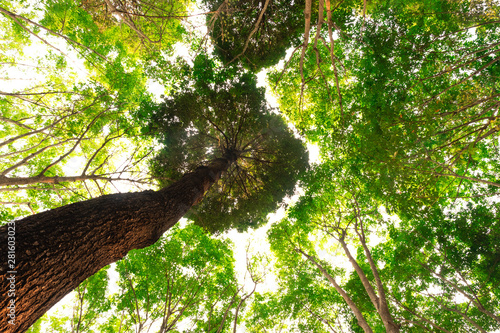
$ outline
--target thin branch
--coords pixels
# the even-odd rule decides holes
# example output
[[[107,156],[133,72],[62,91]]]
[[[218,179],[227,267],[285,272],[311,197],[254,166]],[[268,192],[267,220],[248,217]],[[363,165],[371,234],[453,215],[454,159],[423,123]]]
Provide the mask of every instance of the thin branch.
[[[302,49],[301,54],[299,65],[301,80],[301,84],[300,103],[298,104],[302,105],[303,95],[306,82],[304,77],[303,68],[305,55],[309,40],[310,29],[311,25],[311,12],[312,0],[306,0],[305,3],[304,17],[305,21],[305,29],[304,33]]]
[[[258,29],[262,20],[264,14],[267,8],[270,1],[271,0],[266,0],[257,20],[252,30],[246,40],[242,51],[224,66],[227,66],[236,60],[240,57],[245,53],[250,41],[252,37]]]
[[[71,43],[73,43],[90,51],[94,53],[104,60],[107,61],[106,57],[94,50],[82,44],[81,44],[70,38],[54,31],[29,19],[11,12],[1,7],[0,6],[0,11],[11,18],[23,28],[42,41],[51,47],[57,50],[63,54],[66,55],[61,51],[50,44],[40,37],[35,33],[20,23],[18,19],[22,20],[35,26],[45,30],[50,33],[54,35],[62,38]]]

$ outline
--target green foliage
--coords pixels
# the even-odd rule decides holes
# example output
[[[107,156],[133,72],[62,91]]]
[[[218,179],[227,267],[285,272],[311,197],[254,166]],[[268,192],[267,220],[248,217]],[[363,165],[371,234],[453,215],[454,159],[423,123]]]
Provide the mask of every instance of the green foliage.
[[[99,193],[109,193],[112,179],[141,180],[140,169],[132,164],[133,160],[138,161],[150,152],[143,148],[134,149],[133,142],[147,142],[147,138],[140,138],[128,112],[142,99],[149,99],[141,84],[142,77],[136,73],[123,74],[119,87],[112,86],[105,87],[101,84],[94,82],[72,84],[65,82],[53,82],[53,87],[47,86],[37,89],[32,89],[30,93],[18,92],[0,97],[0,102],[4,106],[0,112],[2,120],[0,167],[2,186],[1,201],[25,205],[16,207],[4,207],[10,214],[21,215],[75,202]],[[85,188],[84,184],[76,184],[68,175],[92,182]],[[112,176],[117,169],[125,172],[120,176]],[[117,151],[121,151],[122,155],[111,156]],[[9,180],[19,179],[11,184]],[[128,155],[129,163],[124,154]]]
[[[187,217],[211,232],[219,232],[232,228],[243,230],[260,226],[284,197],[292,195],[297,177],[307,167],[307,156],[300,140],[296,139],[283,121],[266,103],[264,96],[264,88],[256,88],[256,77],[247,73],[238,73],[236,69],[215,70],[213,61],[204,56],[199,56],[192,69],[186,68],[186,78],[180,82],[181,90],[173,92],[161,106],[147,105],[139,112],[150,124],[146,131],[155,133],[163,146],[152,162],[152,169],[155,176],[165,185],[213,159],[223,157],[233,162],[217,184],[213,185],[206,195],[205,199],[188,213]]]
[[[111,306],[110,300],[106,298],[106,291],[108,284],[108,266],[102,269],[91,277],[86,280],[76,289],[75,293],[77,303],[73,309],[73,316],[70,322],[72,329],[78,332],[93,331],[89,328],[95,325],[101,314],[109,310]]]
[[[370,198],[370,192],[356,188],[356,180],[341,174],[329,173],[334,180],[325,181],[329,169],[326,164],[317,167],[308,173],[301,184],[305,193],[289,211],[286,219],[272,226],[269,233],[270,248],[275,253],[279,291],[265,296],[268,300],[261,300],[261,304],[254,304],[249,315],[250,322],[260,322],[261,326],[255,330],[277,328],[284,322],[293,326],[296,322],[307,323],[302,313],[307,313],[309,319],[324,318],[315,324],[322,326],[328,322],[338,329],[347,322],[353,332],[362,332],[352,311],[324,274],[307,256],[313,257],[350,297],[374,332],[385,332],[385,328],[370,298],[361,276],[355,269],[355,264],[347,258],[350,254],[378,294],[382,298],[375,274],[379,275],[392,316],[403,332],[423,332],[440,327],[452,332],[464,329],[471,331],[493,331],[498,328],[498,294],[499,250],[497,242],[499,230],[498,204],[483,200],[475,203],[460,200],[455,206],[439,207],[424,207],[401,216],[402,221],[396,222],[377,213],[378,202]],[[370,259],[375,263],[375,271],[370,264]],[[311,330],[320,332],[322,328],[318,327]]]
[[[428,208],[408,219],[403,220],[399,227],[391,229],[389,242],[378,245],[379,255],[386,261],[387,265],[384,270],[389,286],[402,308],[402,315],[409,320],[415,320],[420,314],[430,318],[437,324],[451,331],[470,326],[473,321],[486,331],[493,331],[499,327],[499,323],[489,314],[494,313],[498,307],[498,286],[500,279],[500,268],[499,263],[500,251],[497,240],[500,229],[498,223],[499,203],[482,202],[477,204],[458,204],[449,208],[447,213],[436,207]]]
[[[83,158],[76,173],[109,175],[116,167],[112,157],[134,150],[131,171],[137,173],[153,148],[151,134],[160,144],[149,166],[161,187],[215,158],[226,158],[233,163],[221,180],[187,216],[198,224],[175,229],[151,248],[135,251],[117,265],[119,293],[110,296],[105,293],[107,277],[101,272],[80,286],[74,313],[44,318],[32,328],[32,332],[80,327],[80,331],[135,332],[158,326],[181,332],[180,322],[191,324],[193,332],[229,331],[231,318],[241,298],[235,279],[229,243],[207,237],[199,226],[216,234],[234,227],[241,231],[261,225],[284,197],[293,195],[296,178],[304,195],[288,210],[286,218],[272,226],[268,235],[275,260],[278,290],[257,294],[245,317],[247,332],[287,331],[292,332],[364,331],[340,290],[346,293],[374,332],[385,332],[379,308],[373,304],[366,281],[387,301],[390,314],[402,332],[446,331],[493,331],[499,329],[499,206],[491,198],[498,194],[500,159],[498,147],[499,5],[487,0],[377,0],[365,2],[348,0],[334,3],[331,21],[315,22],[326,9],[313,5],[308,48],[293,54],[284,71],[274,68],[267,78],[275,86],[281,109],[307,141],[320,145],[322,163],[305,173],[307,162],[303,146],[273,109],[268,106],[254,75],[242,69],[255,71],[277,64],[289,49],[301,50],[305,1],[270,1],[258,27],[253,31],[266,1],[201,1],[210,10],[207,20],[216,55],[228,66],[221,68],[217,61],[201,53],[192,66],[181,60],[169,61],[172,45],[187,33],[177,18],[185,14],[190,2],[104,1],[50,1],[38,4],[1,2],[2,8],[42,24],[14,20],[6,12],[0,21],[2,38],[0,60],[27,74],[21,63],[30,53],[26,46],[36,42],[33,33],[53,44],[48,28],[68,43],[62,51],[75,50],[92,77],[82,82],[69,59],[56,49],[34,58],[35,73],[47,76],[43,82],[1,94],[0,162],[5,176],[67,175],[69,165]],[[39,184],[20,193],[21,184],[2,187],[1,202],[30,203],[22,208],[0,210],[2,220],[82,199],[86,195],[112,191],[99,181],[92,190],[71,183]],[[166,86],[168,94],[159,106],[147,95],[145,85],[150,77]],[[81,142],[67,157],[53,165],[81,137]],[[381,215],[382,206],[400,220]]]
[[[346,301],[325,274],[329,275],[352,300],[372,329],[377,332],[385,329],[365,287],[361,282],[359,273],[353,271],[354,265],[348,257],[353,256],[366,277],[375,287],[374,274],[363,252],[362,244],[368,242],[372,238],[380,237],[382,220],[377,210],[379,203],[370,197],[370,192],[361,187],[359,181],[345,174],[334,174],[327,163],[315,167],[302,178],[301,186],[305,193],[293,207],[289,209],[287,218],[271,228],[269,235],[272,251],[276,254],[279,280],[284,289],[279,294],[287,295],[297,311],[314,311],[316,319],[319,315],[334,327],[341,327],[349,322],[353,331],[362,331]],[[312,257],[323,268],[323,272],[306,256]],[[319,320],[321,326],[327,323],[323,320]],[[294,286],[302,279],[299,286]]]
[[[175,227],[169,234],[154,245],[146,249],[131,252],[124,260],[118,262],[117,270],[120,276],[118,284],[121,290],[116,301],[116,317],[122,312],[126,313],[122,325],[128,330],[135,331],[133,327],[144,327],[157,320],[167,331],[174,328],[182,321],[189,320],[199,329],[220,326],[226,308],[232,306],[232,298],[237,289],[237,283],[234,276],[234,272],[231,245],[226,241],[211,238],[204,233],[202,229],[194,225],[189,225],[184,228]]]
[[[1,185],[0,198],[3,221],[116,191],[115,185],[134,186],[139,190],[152,185],[144,163],[151,151],[151,138],[142,136],[132,116],[139,104],[150,102],[144,63],[150,71],[155,65],[146,54],[134,54],[122,38],[127,28],[120,25],[111,26],[107,29],[101,29],[92,16],[74,1],[46,1],[42,3],[2,3],[2,37],[6,42],[1,45],[0,59],[4,66],[4,76],[14,84],[0,91],[0,179]],[[173,39],[180,38],[180,34],[169,34],[170,41],[162,46],[163,51],[171,50]],[[176,17],[170,27],[174,30],[178,29],[179,21]],[[178,3],[176,8],[180,10],[186,6]]]
[[[385,329],[363,281],[363,274],[375,289],[377,271],[386,294],[389,311],[402,332],[421,332],[443,328],[449,331],[494,331],[498,325],[496,283],[498,252],[491,242],[496,237],[497,205],[481,198],[494,197],[498,192],[498,130],[497,126],[498,86],[495,79],[498,68],[498,5],[488,2],[450,1],[394,1],[368,2],[366,17],[362,18],[359,3],[342,2],[333,14],[336,34],[330,44],[313,41],[314,30],[304,54],[294,53],[284,71],[280,69],[270,73],[268,79],[275,86],[281,109],[306,139],[319,145],[323,162],[300,180],[305,195],[288,212],[287,219],[272,227],[269,237],[276,256],[281,289],[279,295],[293,295],[292,280],[309,271],[316,279],[326,275],[308,257],[314,258],[351,298],[373,331],[382,333]],[[336,303],[346,309],[343,319],[353,332],[363,332],[353,312],[340,297]],[[402,222],[384,218],[377,212],[383,204],[390,213],[397,213]],[[309,302],[297,297],[296,308],[307,309]],[[356,261],[350,260],[345,271],[341,259],[349,253]],[[291,311],[279,309],[273,315],[286,316]],[[327,23],[325,23],[318,35],[327,37]],[[304,286],[304,295],[314,294]]]
[[[266,1],[261,0],[224,2],[219,0],[202,0],[203,4],[207,6],[209,10],[216,13],[207,16],[207,25],[211,27],[210,34],[215,44],[215,53],[226,63],[239,59],[245,68],[247,68],[256,72],[263,68],[277,64],[284,56],[288,48],[299,45],[301,34],[304,30],[303,15],[304,1],[269,1],[267,8],[261,18],[261,22],[255,32],[251,34],[260,15]]]
[[[246,331],[251,333],[272,332],[316,332],[321,333],[331,332],[331,327],[336,327],[336,320],[342,318],[341,311],[332,301],[336,295],[332,294],[326,289],[315,281],[305,279],[301,281],[297,281],[295,292],[281,288],[275,292],[263,294],[257,294],[246,319]],[[300,292],[301,288],[305,288],[306,295]]]
[[[133,56],[152,57],[162,51],[170,51],[175,43],[183,38],[185,31],[181,24],[181,18],[185,16],[187,8],[192,1],[157,1],[153,3],[148,1],[115,1],[85,0],[80,3],[67,0],[52,0],[43,2],[44,17],[41,23],[52,30],[57,31],[69,37],[73,41],[84,45],[90,49],[80,51],[87,60],[93,59],[99,61],[95,56],[108,55],[111,48],[121,53],[135,54]]]
[[[416,207],[422,203],[430,204],[448,196],[491,195],[499,185],[497,172],[498,151],[494,144],[498,136],[496,107],[498,91],[496,80],[498,46],[495,41],[499,33],[498,24],[485,13],[493,13],[499,9],[490,3],[481,8],[467,2],[433,1],[383,1],[374,6],[366,19],[359,18],[359,12],[351,10],[354,5],[345,1],[338,9],[339,22],[338,37],[332,45],[310,43],[300,68],[301,54],[295,52],[284,74],[278,70],[268,76],[271,82],[276,83],[281,108],[307,139],[320,144],[324,158],[341,164],[370,183],[373,191],[403,211],[412,199]],[[419,10],[429,14],[416,15]]]

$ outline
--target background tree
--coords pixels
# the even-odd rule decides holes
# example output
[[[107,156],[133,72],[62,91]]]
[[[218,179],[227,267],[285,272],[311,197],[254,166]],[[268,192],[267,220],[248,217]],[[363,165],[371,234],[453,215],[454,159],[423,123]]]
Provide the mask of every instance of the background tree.
[[[160,332],[176,331],[179,324],[192,328],[205,326],[224,327],[230,323],[223,320],[226,309],[234,307],[234,297],[238,289],[233,264],[232,253],[229,242],[211,238],[205,234],[201,228],[194,225],[190,225],[182,229],[176,228],[158,243],[139,252],[132,252],[124,260],[117,262],[117,270],[120,275],[119,283],[120,289],[116,305],[116,318],[124,311],[121,323],[125,329],[137,332],[146,331],[156,322],[160,325]]]
[[[152,183],[150,177],[139,169],[150,152],[140,146],[134,147],[134,142],[146,144],[150,139],[140,135],[137,128],[130,119],[130,114],[127,109],[133,108],[133,102],[121,101],[101,86],[96,84],[86,86],[82,84],[70,91],[19,92],[10,94],[3,99],[2,119],[5,132],[2,132],[0,185],[4,204],[26,204],[33,212],[108,193],[113,190],[114,182],[126,181],[140,187]],[[3,219],[7,221],[20,214],[26,214],[26,209],[12,209],[5,209]],[[131,90],[129,96],[133,93],[141,95],[145,92]],[[127,93],[123,87],[119,93]]]
[[[288,246],[288,255],[292,256],[294,247],[302,248],[304,259],[320,270],[320,265],[331,277],[347,275],[327,269],[331,265],[339,267],[340,263],[324,262],[320,250],[324,251],[325,237],[312,238],[322,224],[333,226],[339,231],[336,242],[342,248],[342,235],[356,235],[355,215],[346,214],[345,226],[338,225],[350,199],[360,196],[373,202],[369,212],[383,205],[403,219],[426,222],[431,217],[420,212],[431,207],[441,212],[450,209],[463,209],[452,204],[461,198],[475,207],[480,197],[493,198],[498,191],[497,154],[497,101],[495,80],[497,67],[496,42],[487,38],[498,35],[497,6],[491,3],[434,1],[430,3],[389,1],[373,3],[360,10],[359,4],[343,2],[332,12],[332,3],[320,1],[306,5],[306,12],[315,4],[319,8],[316,26],[307,27],[301,54],[295,51],[282,69],[277,69],[268,77],[271,84],[276,85],[280,106],[308,141],[319,143],[323,163],[303,185],[309,189],[285,225],[301,230],[295,234],[282,226],[272,233],[270,241],[297,239],[294,244]],[[494,317],[476,313],[472,303],[468,306],[452,295],[457,291],[450,283],[433,281],[433,286],[439,285],[438,293],[429,287],[430,282],[423,287],[425,297],[416,292],[428,272],[420,277],[412,276],[414,290],[405,295],[404,300],[413,299],[405,309],[387,293],[385,297],[394,321],[404,330],[432,329],[454,331],[458,326],[474,331],[494,330]],[[382,330],[380,320],[371,315],[377,310],[370,298],[360,275],[353,273],[348,284],[338,285],[349,295],[370,328],[375,331]],[[358,247],[358,255],[351,255],[371,282],[376,285],[376,271],[372,269],[368,253],[361,238],[352,238],[345,244]],[[385,275],[388,257],[378,253],[378,249],[372,254],[383,288],[395,289],[406,283],[396,275]],[[458,265],[458,255],[448,281],[458,287],[458,276],[463,275],[462,284],[471,286],[471,292],[485,294],[474,289],[475,278],[467,277],[464,259]],[[457,229],[444,227],[438,218],[434,227],[449,238],[460,237]],[[464,253],[474,253],[481,240],[461,242]],[[490,224],[480,217],[473,224],[481,233],[491,229]],[[379,230],[385,225],[380,218],[371,221],[366,230]],[[437,310],[411,315],[404,311],[420,307]],[[280,258],[284,269],[303,267],[297,263],[287,265],[283,254]],[[489,256],[488,265],[496,268],[496,260]],[[359,331],[357,316],[350,329]],[[437,233],[427,238],[430,244],[436,242]],[[483,275],[478,283],[486,283],[490,279]],[[318,226],[311,227],[315,215]],[[399,266],[402,270],[411,271],[408,267]],[[289,269],[290,276],[298,273]],[[277,244],[274,251],[282,251]],[[382,231],[378,236],[387,237]]]
[[[459,202],[446,212],[437,207],[423,209],[419,216],[406,217],[399,226],[391,228],[389,240],[376,248],[377,255],[385,260],[386,264],[385,270],[392,293],[390,297],[397,302],[404,320],[424,328],[445,331],[455,331],[465,328],[472,331],[489,332],[496,330],[500,324],[498,310],[498,294],[499,250],[495,240],[499,231],[498,222],[498,204],[480,200],[476,202]],[[401,280],[409,281],[401,284]]]
[[[352,169],[366,177],[368,181],[397,206],[402,193],[428,203],[449,196],[492,195],[497,188],[496,158],[488,158],[497,155],[496,143],[497,90],[495,82],[497,44],[490,36],[497,36],[498,24],[491,15],[499,8],[486,2],[482,9],[469,2],[436,1],[431,3],[387,1],[370,8],[369,16],[361,18],[354,5],[346,2],[326,17],[318,16],[316,31],[312,30],[309,46],[291,57],[283,71],[277,70],[270,77],[270,81],[277,85],[281,108],[308,139],[320,144],[326,158],[337,161],[343,159],[349,162]],[[329,36],[334,27],[338,37],[327,42],[321,29],[327,22]],[[415,8],[425,8],[423,15],[413,15]],[[329,6],[328,1],[325,5],[328,14]]]
[[[144,172],[144,160],[150,152],[143,148],[153,145],[151,139],[141,135],[131,116],[141,102],[153,98],[147,91],[148,79],[143,68],[151,60],[141,54],[134,54],[127,42],[122,40],[123,28],[113,25],[103,31],[90,15],[73,1],[48,1],[43,4],[31,3],[4,3],[0,9],[3,39],[10,41],[2,46],[1,60],[3,64],[5,78],[14,83],[0,91],[2,107],[2,128],[0,153],[2,221],[8,221],[16,217],[113,192],[133,184],[142,189],[155,183]],[[172,16],[169,30],[170,41],[163,46],[162,51],[171,51],[174,41],[181,38],[179,18]],[[178,3],[178,11],[186,7]],[[28,77],[29,81],[23,81],[22,77]]]
[[[300,36],[303,31],[302,13],[305,1],[264,1],[260,0],[250,1],[221,1],[205,0],[201,2],[213,13],[207,16],[207,25],[211,37],[215,45],[215,53],[221,58],[224,63],[240,62],[247,68],[257,72],[262,68],[274,65],[285,56],[286,50],[291,47],[295,47],[300,44]]]
[[[251,332],[301,332],[305,331],[316,332],[334,332],[348,329],[347,319],[350,313],[338,298],[341,298],[317,272],[312,266],[300,261],[300,257],[295,254],[289,255],[287,261],[278,260],[277,265],[278,269],[279,287],[275,290],[265,293],[256,294],[255,299],[252,303],[246,319],[246,331]]]
[[[357,188],[356,179],[347,178],[340,181],[317,183],[312,181],[304,197],[289,213],[288,219],[272,228],[269,235],[273,251],[276,251],[280,261],[287,261],[286,257],[296,257],[297,264],[280,264],[286,271],[289,266],[304,269],[304,262],[313,267],[317,276],[322,277],[341,297],[337,297],[345,307],[347,305],[353,318],[354,326],[360,328],[365,332],[375,332],[381,329],[390,332],[399,332],[399,323],[395,321],[393,311],[386,295],[385,284],[379,273],[378,263],[374,260],[368,247],[370,234],[370,229],[376,228],[380,221],[376,201],[370,200],[369,196]],[[360,289],[354,292],[341,282],[350,270],[360,284]],[[330,264],[339,261],[332,258],[341,253],[346,260],[348,269],[333,269]],[[360,262],[352,248],[353,244],[363,255],[365,259]],[[282,272],[283,276],[291,272]],[[322,251],[322,258],[318,257]],[[310,179],[316,178],[317,174]]]
[[[380,203],[370,198],[367,191],[356,189],[355,179],[341,176],[343,181],[326,183],[322,174],[323,165],[307,178],[305,195],[290,210],[286,219],[274,225],[269,232],[270,246],[277,257],[279,292],[267,295],[262,305],[253,305],[250,323],[257,321],[261,324],[253,329],[257,332],[280,327],[272,318],[279,318],[286,323],[298,322],[302,325],[315,325],[313,331],[335,331],[347,324],[352,332],[370,332],[387,331],[404,332],[436,331],[453,332],[463,329],[475,332],[491,332],[498,328],[496,275],[498,270],[498,250],[492,242],[498,231],[496,214],[499,205],[485,202],[458,204],[449,212],[443,213],[443,207],[424,208],[401,217],[402,221],[382,217],[378,210]],[[310,315],[310,324],[303,316],[307,311]]]

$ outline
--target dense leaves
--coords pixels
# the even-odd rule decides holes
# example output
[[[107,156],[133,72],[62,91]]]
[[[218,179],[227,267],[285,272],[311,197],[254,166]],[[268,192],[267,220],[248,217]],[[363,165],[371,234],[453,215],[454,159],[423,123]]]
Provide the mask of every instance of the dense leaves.
[[[148,130],[158,134],[163,146],[151,164],[155,174],[164,185],[214,158],[224,157],[233,162],[220,181],[211,188],[203,201],[190,212],[188,217],[211,232],[218,232],[236,227],[239,231],[257,227],[266,221],[267,215],[273,211],[285,196],[292,196],[297,176],[306,169],[307,162],[305,150],[301,142],[294,136],[280,117],[267,104],[264,97],[264,89],[256,87],[256,78],[252,74],[236,72],[232,69],[217,71],[211,67],[212,61],[204,56],[199,56],[196,60],[193,69],[185,68],[196,80],[186,79],[180,91],[173,92],[160,107],[147,105],[142,112],[151,119]]]
[[[210,30],[210,34],[215,44],[215,52],[225,63],[240,61],[245,67],[255,71],[274,65],[283,58],[287,49],[300,44],[300,35],[304,28],[303,15],[304,1],[268,1],[259,0],[247,1],[235,1],[203,0],[203,3],[214,13],[207,16],[207,24]]]
[[[174,43],[178,41],[185,31],[180,21],[187,15],[186,11],[192,1],[171,1],[167,0],[161,1],[127,1],[105,0],[83,0],[80,6],[85,12],[89,14],[97,27],[108,35],[116,36],[117,42],[123,43],[131,52],[144,53],[151,57],[158,56],[158,51],[168,51]]]
[[[355,172],[366,178],[378,191],[397,206],[405,203],[395,201],[399,193],[405,193],[405,197],[428,203],[450,195],[460,196],[469,195],[479,189],[486,195],[494,193],[498,188],[496,165],[498,151],[495,145],[498,135],[496,124],[498,98],[496,79],[498,23],[486,13],[495,12],[498,8],[486,4],[482,12],[477,8],[471,12],[464,11],[473,4],[464,2],[433,1],[428,3],[419,1],[411,2],[387,1],[374,6],[369,17],[362,19],[354,14],[343,29],[337,29],[338,39],[330,44],[312,43],[303,56],[297,53],[292,57],[285,73],[277,71],[270,76],[271,82],[276,83],[282,109],[294,122],[297,128],[311,140],[320,143],[325,157],[336,161],[343,160]],[[424,8],[428,14],[412,15],[418,8]]]
[[[402,222],[400,226],[391,230],[390,241],[379,246],[379,255],[390,264],[385,270],[390,282],[394,300],[401,306],[405,320],[421,321],[422,315],[432,319],[433,327],[440,326],[452,331],[467,326],[486,331],[493,331],[499,327],[500,323],[498,315],[498,293],[500,254],[497,240],[500,229],[498,223],[498,204],[482,202],[477,204],[461,203],[453,206],[451,211],[445,213],[435,208],[425,209],[421,219],[414,218]],[[401,279],[408,282],[401,284]]]

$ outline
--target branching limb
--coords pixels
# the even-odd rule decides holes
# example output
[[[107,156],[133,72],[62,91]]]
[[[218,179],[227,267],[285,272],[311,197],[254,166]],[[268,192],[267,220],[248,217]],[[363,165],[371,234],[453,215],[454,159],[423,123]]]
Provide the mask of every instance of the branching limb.
[[[266,0],[257,20],[252,30],[246,40],[242,51],[224,66],[227,66],[236,60],[240,57],[245,53],[248,46],[252,37],[257,31],[258,30],[264,14],[269,4],[270,0]]]

